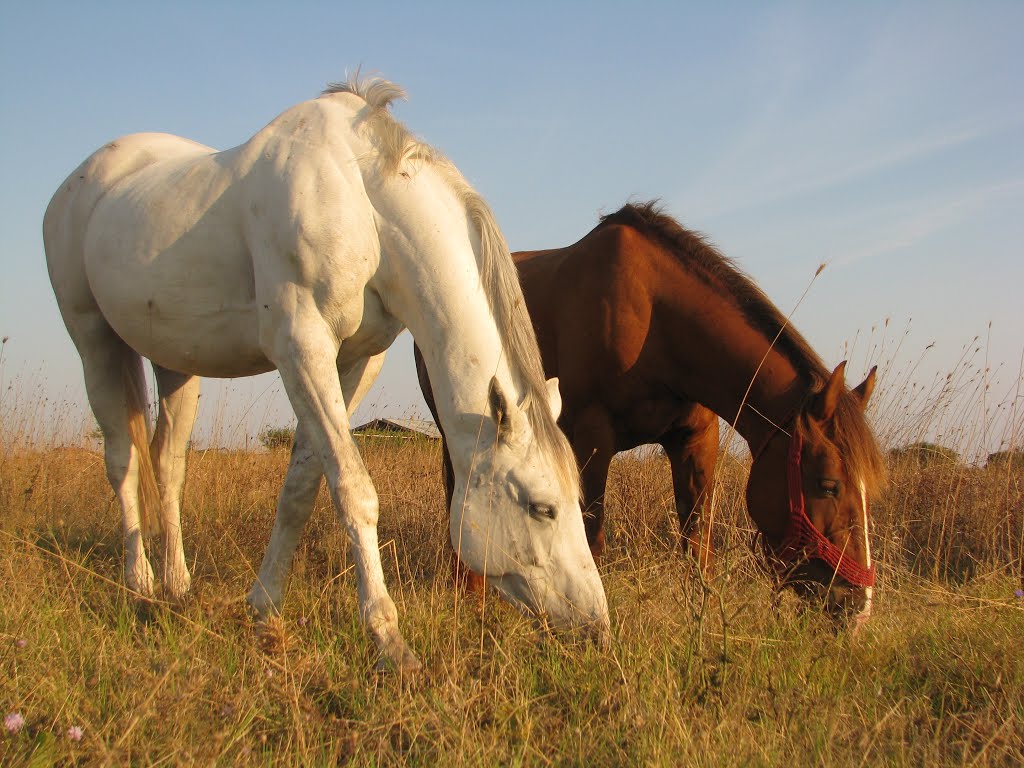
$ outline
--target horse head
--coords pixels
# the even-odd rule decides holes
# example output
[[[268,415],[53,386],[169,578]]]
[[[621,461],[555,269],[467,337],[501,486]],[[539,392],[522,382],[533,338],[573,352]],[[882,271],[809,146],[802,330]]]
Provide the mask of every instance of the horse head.
[[[454,465],[455,483],[450,520],[450,536],[460,559],[515,605],[547,621],[553,629],[582,629],[605,641],[610,626],[604,590],[586,538],[579,500],[578,474],[567,444],[560,458],[552,455],[535,433],[534,421],[527,416],[529,407],[549,407],[530,398],[518,404],[508,397],[496,378],[491,379],[487,412],[477,431],[477,446],[468,469]],[[556,378],[548,382],[548,403],[557,420],[560,403]],[[549,438],[565,441],[558,429]]]
[[[882,459],[863,414],[875,384],[875,369],[853,390],[846,389],[844,381],[845,362],[839,365],[820,389],[808,395],[796,412],[773,432],[754,457],[746,492],[749,512],[759,528],[766,555],[784,585],[790,586],[805,599],[819,603],[838,622],[857,616],[858,624],[870,615],[875,572],[871,555],[869,498],[878,488],[884,475]]]

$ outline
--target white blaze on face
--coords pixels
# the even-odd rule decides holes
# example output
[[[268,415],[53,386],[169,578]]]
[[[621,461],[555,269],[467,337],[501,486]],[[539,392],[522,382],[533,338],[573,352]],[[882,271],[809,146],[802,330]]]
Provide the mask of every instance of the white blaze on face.
[[[859,486],[861,495],[863,518],[863,524],[864,548],[866,560],[866,566],[869,570],[872,565],[872,561],[869,534],[868,504],[865,484],[860,481]],[[867,620],[871,615],[873,595],[873,587],[865,587],[866,600],[864,609],[857,617],[858,622]]]

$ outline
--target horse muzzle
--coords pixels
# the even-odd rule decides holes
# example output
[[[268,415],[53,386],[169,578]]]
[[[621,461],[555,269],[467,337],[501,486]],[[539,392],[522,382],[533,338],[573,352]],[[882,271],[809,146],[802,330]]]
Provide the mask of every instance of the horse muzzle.
[[[872,607],[873,587],[850,584],[835,574],[827,564],[813,560],[806,562],[795,568],[783,578],[782,585],[791,587],[808,605],[819,605],[838,628],[844,628],[851,625],[856,632],[871,615]]]
[[[599,577],[595,568],[591,578],[582,579],[563,589],[553,588],[548,578],[529,578],[517,573],[486,577],[489,585],[494,587],[510,602],[524,612],[537,618],[540,625],[562,636],[581,636],[593,641],[603,648],[607,648],[610,642],[610,621],[605,593]]]

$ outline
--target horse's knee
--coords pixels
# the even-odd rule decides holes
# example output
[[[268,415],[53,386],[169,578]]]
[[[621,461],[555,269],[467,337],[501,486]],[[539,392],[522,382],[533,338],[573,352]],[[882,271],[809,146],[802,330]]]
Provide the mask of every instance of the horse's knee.
[[[588,541],[593,557],[596,559],[604,555],[606,547],[606,542],[604,530],[598,527],[598,529],[592,538],[588,533]]]
[[[376,527],[379,517],[379,502],[375,488],[368,482],[354,487],[347,487],[339,496],[342,500],[340,506],[344,516],[346,525],[353,531],[368,527]]]
[[[601,533],[603,526],[603,511],[596,505],[588,508],[583,511],[583,515],[584,525],[588,541],[592,546],[597,536]]]

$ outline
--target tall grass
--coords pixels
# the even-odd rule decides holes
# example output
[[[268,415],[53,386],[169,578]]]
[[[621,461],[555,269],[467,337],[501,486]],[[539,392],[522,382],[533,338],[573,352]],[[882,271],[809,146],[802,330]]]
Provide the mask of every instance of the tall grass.
[[[189,453],[183,520],[195,594],[184,604],[137,605],[123,589],[120,517],[98,453],[20,436],[35,417],[13,418],[8,407],[0,426],[0,716],[18,713],[26,723],[16,734],[0,730],[0,764],[451,765],[1019,765],[1024,762],[1024,600],[1014,594],[1020,574],[1023,467],[1010,461],[987,467],[965,462],[892,461],[890,489],[873,510],[879,573],[875,617],[855,639],[833,632],[818,614],[773,591],[750,547],[751,524],[741,502],[747,459],[724,454],[714,532],[720,559],[714,576],[702,582],[681,553],[667,463],[655,454],[622,456],[614,463],[607,505],[609,552],[601,567],[612,613],[614,637],[609,650],[539,637],[530,622],[489,593],[482,600],[452,591],[438,445],[419,441],[366,440],[362,451],[381,500],[380,536],[387,576],[407,639],[424,661],[425,672],[411,683],[373,673],[374,649],[359,625],[353,569],[342,529],[323,490],[295,562],[283,618],[261,629],[248,620],[243,600],[266,543],[288,455],[283,451],[193,451]],[[902,439],[935,437],[931,431],[911,431]]]

